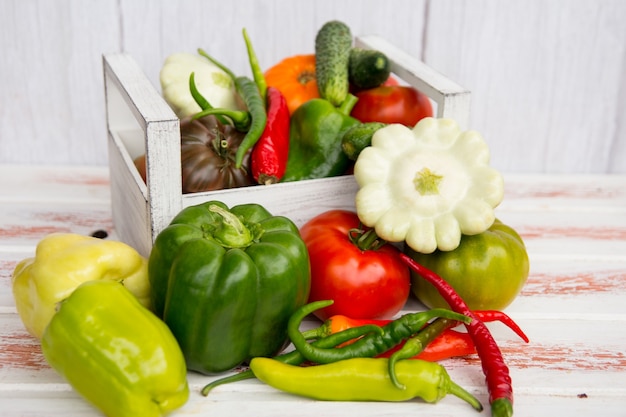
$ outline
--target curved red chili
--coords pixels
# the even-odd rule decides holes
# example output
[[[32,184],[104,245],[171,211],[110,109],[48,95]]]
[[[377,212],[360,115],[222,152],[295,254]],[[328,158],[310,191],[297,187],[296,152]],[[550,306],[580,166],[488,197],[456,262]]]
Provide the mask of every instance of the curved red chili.
[[[400,254],[401,258],[407,265],[411,269],[433,285],[453,310],[472,318],[471,322],[465,326],[473,341],[481,361],[483,371],[489,392],[489,400],[493,417],[511,417],[513,413],[513,387],[508,367],[505,362],[500,349],[487,327],[469,308],[465,302],[451,286],[437,274],[421,265],[405,254]]]
[[[453,357],[457,357],[469,355],[477,353],[471,338],[468,333],[454,330],[448,329],[435,338],[432,342],[427,345],[421,353],[417,354],[414,358],[424,360],[436,362]],[[385,356],[390,356],[390,354],[385,354]]]
[[[271,86],[267,88],[267,120],[265,128],[260,138],[253,148],[251,156],[251,169],[253,177],[258,183],[266,185],[276,183],[283,177],[287,164],[289,145],[289,128],[290,118],[289,111],[286,100],[282,93],[276,88]]]

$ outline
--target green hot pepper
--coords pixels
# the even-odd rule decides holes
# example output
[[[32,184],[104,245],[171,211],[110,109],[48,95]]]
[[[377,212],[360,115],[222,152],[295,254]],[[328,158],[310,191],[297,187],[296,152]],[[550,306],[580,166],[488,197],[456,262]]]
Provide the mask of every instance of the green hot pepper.
[[[247,112],[235,112],[224,109],[215,109],[202,97],[198,98],[199,93],[195,87],[191,87],[194,98],[204,110],[193,117],[199,118],[209,114],[223,115],[231,117],[237,129],[247,133],[237,151],[235,158],[235,168],[240,168],[247,152],[251,150],[258,141],[263,133],[267,122],[267,116],[265,102],[267,88],[255,53],[245,28],[243,34],[247,49],[251,69],[253,73],[254,81],[246,76],[236,76],[231,70],[201,49],[197,52],[206,58],[226,73],[235,84],[236,90],[246,104]]]
[[[176,340],[166,325],[142,305],[121,283],[108,280],[98,280],[84,282],[59,304],[59,309],[45,329],[41,343],[43,354],[49,364],[68,381],[75,390],[106,415],[111,417],[162,416],[184,405],[189,397],[185,361]]]
[[[287,342],[287,324],[292,313],[306,303],[310,288],[310,273],[308,253],[295,224],[285,217],[273,216],[262,206],[255,204],[238,205],[229,209],[223,202],[211,201],[183,209],[157,237],[150,255],[148,268],[155,311],[169,326],[180,344],[190,370],[211,374],[230,370],[253,357],[275,355],[285,347]]]
[[[312,342],[311,344],[319,348],[332,348],[371,333],[382,335],[385,330],[375,325],[364,325],[347,329]],[[213,381],[203,387],[201,394],[207,396],[212,389],[218,386],[253,378],[255,377],[254,373],[249,369]],[[305,362],[306,358],[300,354],[297,350],[293,350],[274,357],[273,359],[289,365],[299,365]]]
[[[359,357],[374,357],[390,350],[419,331],[432,319],[440,317],[466,322],[470,321],[468,317],[446,309],[434,309],[406,314],[384,326],[366,325],[348,329],[319,339],[308,343],[303,333],[299,330],[302,319],[314,311],[332,304],[333,300],[321,300],[306,304],[299,308],[293,313],[288,322],[288,334],[296,349],[273,358],[286,364],[299,365],[308,360],[315,363],[330,363],[345,359]],[[206,385],[202,390],[202,395],[207,395],[214,387],[255,377],[254,373],[249,370],[216,380]],[[353,343],[342,347],[338,346],[354,339],[359,339]],[[397,382],[397,375],[393,374],[394,380]],[[394,373],[395,367],[389,371]]]
[[[292,115],[290,123],[290,135],[289,154],[285,174],[281,181],[284,182],[336,176],[344,174],[349,166],[350,160],[343,151],[341,142],[344,133],[352,126],[360,122],[348,115],[357,100],[355,96],[350,95],[339,108],[334,106],[329,101],[319,98],[310,100],[299,107]]]
[[[339,401],[405,401],[418,397],[429,403],[436,403],[450,393],[469,403],[475,410],[482,411],[482,406],[479,400],[452,380],[444,367],[438,363],[414,359],[401,361],[396,364],[397,372],[407,383],[405,389],[399,389],[392,383],[388,373],[387,358],[354,358],[328,364],[304,367],[289,365],[271,358],[253,358],[250,367],[258,379],[271,386],[286,392],[318,400]]]
[[[392,349],[402,341],[416,333],[421,329],[432,319],[442,317],[465,323],[470,323],[471,318],[444,308],[429,310],[406,314],[382,327],[383,333],[369,333],[351,344],[335,348],[328,348],[309,343],[299,329],[303,319],[314,311],[332,304],[332,300],[322,300],[309,303],[296,310],[288,322],[288,334],[294,346],[299,353],[308,360],[315,363],[331,363],[336,361],[358,357],[373,357]]]

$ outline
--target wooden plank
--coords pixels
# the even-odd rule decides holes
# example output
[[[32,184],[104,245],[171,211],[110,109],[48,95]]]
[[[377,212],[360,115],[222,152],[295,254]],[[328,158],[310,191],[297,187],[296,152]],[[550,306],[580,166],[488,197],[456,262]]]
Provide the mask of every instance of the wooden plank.
[[[8,246],[15,247],[19,246],[32,247],[47,234],[56,232],[73,233],[88,235],[99,229],[111,232],[113,228],[109,206],[79,205],[68,206],[63,204],[51,204],[47,206],[39,206],[26,210],[21,205],[3,205],[0,212],[7,223],[0,225],[0,246]]]
[[[623,371],[626,365],[622,347],[626,341],[622,332],[607,332],[608,324],[599,327],[596,321],[557,320],[542,321],[521,322],[531,337],[531,343],[527,345],[520,341],[499,340],[518,392],[516,405],[525,404],[529,405],[539,397],[546,396],[555,401],[575,400],[583,392],[591,398],[607,400],[614,396],[621,399],[625,392],[626,375]],[[10,371],[12,384],[20,383],[19,392],[40,398],[42,406],[50,402],[45,392],[60,393],[65,402],[58,408],[70,410],[80,398],[44,363],[38,346],[33,339],[17,331],[12,331],[4,322],[0,322],[3,337],[0,357],[2,361],[19,359],[20,367],[14,366]],[[216,409],[241,402],[258,403],[259,413],[267,413],[297,403],[309,403],[311,408],[296,414],[303,416],[324,413],[329,404],[300,399],[278,392],[254,380],[245,381],[217,388],[207,399],[197,394],[203,385],[216,378],[190,373],[189,381],[192,392],[190,401],[182,411],[191,410],[199,414],[210,411],[218,415]],[[383,415],[397,415],[413,408],[425,410],[431,415],[474,415],[472,410],[452,397],[448,397],[435,407],[415,401],[399,404],[375,403],[362,407],[356,403],[343,403],[344,410],[357,410],[367,416]],[[456,359],[443,362],[454,379],[478,396],[486,403],[486,392],[478,359],[474,355],[464,359]],[[0,393],[8,392],[9,386],[0,381]],[[76,415],[92,415],[80,406],[81,413]],[[18,401],[13,406],[24,407],[23,401]],[[33,403],[28,403],[28,409],[33,409]],[[580,339],[580,333],[585,335],[584,341]],[[496,337],[502,335],[496,331]]]
[[[625,49],[626,26],[622,24],[626,3],[619,1],[604,1],[599,8],[596,3],[583,0],[577,1],[526,2],[514,4],[503,2],[464,4],[449,0],[431,2],[425,44],[425,62],[473,91],[471,126],[483,134],[491,149],[495,167],[513,172],[587,173],[615,171],[624,173],[626,169],[623,143],[624,124],[610,122],[621,118],[624,113],[625,91],[620,86],[624,85],[623,57]],[[604,104],[595,105],[586,100],[595,97],[591,102]]]
[[[215,19],[215,9],[198,0],[171,3],[130,0],[104,0],[93,4],[72,0],[53,5],[39,1],[4,0],[0,19],[6,35],[1,40],[8,65],[0,67],[4,97],[11,97],[11,105],[3,108],[0,126],[0,162],[9,163],[108,165],[99,53],[129,51],[145,69],[152,84],[158,88],[159,70],[167,54],[205,47],[240,74],[250,75],[239,29],[247,27],[265,69],[287,56],[313,52],[314,34],[325,21],[335,18],[345,20],[356,34],[382,36],[406,52],[473,91],[471,127],[479,130],[491,145],[495,164],[506,171],[582,173],[626,172],[625,124],[622,119],[626,97],[623,66],[626,4],[620,0],[603,0],[600,6],[591,0],[554,0],[546,4],[539,1],[509,5],[488,2],[466,5],[453,1],[395,0],[392,7],[380,0],[321,0],[307,3],[278,0],[263,2],[248,0],[221,4],[220,13],[225,19]],[[206,36],[207,21],[217,36]],[[21,123],[28,118],[37,123]],[[29,152],[22,151],[26,142]]]
[[[299,181],[296,187],[293,183],[282,183],[265,186],[257,186],[240,189],[223,190],[217,194],[213,192],[207,193],[197,193],[185,195],[183,199],[184,208],[186,207],[216,199],[225,203],[231,207],[238,204],[255,203],[262,205],[273,214],[285,216],[291,219],[297,226],[301,226],[311,218],[327,210],[334,209],[355,210],[354,196],[359,188],[353,176],[343,176],[326,179],[319,179]]]
[[[305,417],[313,417],[321,415],[335,417],[357,414],[361,416],[380,416],[401,417],[417,413],[434,417],[467,416],[477,415],[475,411],[467,411],[467,405],[461,404],[454,398],[447,398],[435,405],[427,404],[416,400],[401,404],[383,403],[369,403],[365,405],[346,402],[318,402],[306,399],[300,399],[296,402],[287,394],[256,384],[256,390],[246,396],[243,402],[241,392],[231,393],[217,393],[211,398],[205,398],[199,395],[191,397],[189,403],[172,415],[217,416],[228,416],[234,413],[240,416],[273,417],[280,415],[295,415]],[[622,417],[626,400],[604,394],[591,394],[586,396],[568,395],[552,395],[539,393],[533,396],[519,398],[515,405],[515,416],[551,417],[562,414],[564,410],[576,410],[569,413],[570,416],[588,416],[601,411],[603,417]],[[23,415],[38,410],[47,416],[78,417],[102,416],[74,393],[60,389],[51,393],[44,393],[28,391],[13,393],[0,393],[0,398],[7,415]],[[484,411],[481,415],[487,415],[488,411]]]
[[[0,203],[18,203],[27,208],[46,202],[59,202],[67,204],[86,203],[92,203],[104,205],[110,205],[110,189],[109,172],[106,167],[64,166],[44,165],[34,167],[19,165],[0,165]]]
[[[610,176],[570,177],[555,176],[545,177],[505,176],[505,181],[510,187],[503,206],[499,209],[524,235],[531,257],[531,275],[521,294],[506,311],[531,338],[527,345],[501,323],[490,323],[489,327],[500,346],[513,378],[516,415],[551,416],[567,411],[569,415],[581,417],[597,411],[604,416],[621,417],[626,406],[626,333],[620,330],[626,323],[626,255],[623,232],[625,226],[623,177]],[[46,364],[37,341],[27,334],[15,311],[10,282],[11,273],[18,261],[31,254],[39,237],[36,228],[88,231],[99,221],[111,222],[111,208],[108,202],[108,170],[104,168],[0,167],[0,190],[10,190],[0,196],[0,277],[0,415],[97,416],[98,412],[88,404]],[[191,399],[177,414],[228,416],[233,413],[258,416],[288,414],[300,417],[331,415],[398,416],[418,412],[434,416],[470,416],[476,413],[457,399],[450,396],[434,406],[417,400],[399,404],[379,403],[329,403],[313,401],[284,394],[253,380],[219,387],[207,399],[199,394],[200,387],[216,377],[190,373],[188,377],[192,391]],[[473,355],[443,362],[451,376],[487,404],[487,393],[479,360]],[[425,308],[412,296],[401,313]],[[303,329],[317,326],[320,322],[310,316],[303,324]],[[11,176],[21,179],[8,189]]]
[[[0,66],[1,91],[11,104],[3,104],[0,116],[0,161],[4,163],[29,164],[106,165],[107,155],[105,136],[104,105],[102,98],[102,74],[99,52],[119,50],[122,40],[118,3],[114,0],[106,0],[93,3],[72,0],[62,4],[36,1],[25,2],[9,0],[1,2],[0,11],[0,24],[4,31],[0,41],[6,62],[12,64]]]
[[[533,174],[522,175],[505,172],[505,198],[500,206],[512,210],[525,210],[542,211],[548,209],[557,209],[565,211],[584,210],[588,208],[596,208],[604,210],[620,210],[626,208],[626,176],[622,175],[555,175],[549,176]]]

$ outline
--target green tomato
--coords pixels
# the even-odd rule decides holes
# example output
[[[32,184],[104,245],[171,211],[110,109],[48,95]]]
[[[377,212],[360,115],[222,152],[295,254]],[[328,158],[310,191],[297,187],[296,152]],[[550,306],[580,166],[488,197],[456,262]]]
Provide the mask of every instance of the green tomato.
[[[436,251],[430,254],[417,253],[406,246],[406,253],[417,262],[436,273],[456,290],[472,310],[504,310],[517,296],[526,282],[529,272],[529,259],[523,240],[514,229],[497,220],[488,230],[476,235],[464,235],[458,247],[451,251]],[[429,308],[450,308],[433,286],[416,273],[412,272],[412,293]]]

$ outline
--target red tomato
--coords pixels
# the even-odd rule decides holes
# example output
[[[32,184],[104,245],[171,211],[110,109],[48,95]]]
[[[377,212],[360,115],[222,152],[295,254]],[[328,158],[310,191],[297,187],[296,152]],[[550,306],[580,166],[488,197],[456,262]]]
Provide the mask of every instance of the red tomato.
[[[386,86],[390,86],[399,85],[399,84],[398,80],[394,77],[390,75],[388,79],[381,85]]]
[[[308,302],[323,300],[333,300],[334,304],[313,313],[323,321],[336,313],[359,319],[391,318],[403,308],[410,294],[410,271],[400,258],[398,249],[390,244],[385,244],[379,248],[362,250],[350,238],[352,229],[361,229],[359,220],[355,212],[340,210],[330,210],[315,217],[302,226],[301,235],[309,251],[311,267],[311,290]]]
[[[387,79],[387,80],[382,83],[381,86],[395,86],[399,85],[399,82],[397,78],[396,78],[392,75],[390,75]],[[366,90],[358,88],[350,83],[350,92],[355,95],[358,93]]]
[[[364,123],[366,122],[399,123],[407,126],[412,127],[423,118],[433,116],[432,106],[428,96],[411,87],[395,85],[386,85],[355,93],[358,100],[356,104],[351,112],[351,116]]]

